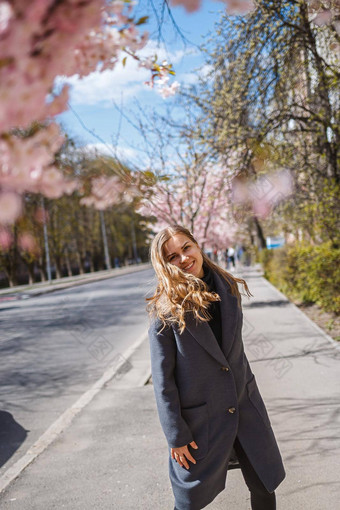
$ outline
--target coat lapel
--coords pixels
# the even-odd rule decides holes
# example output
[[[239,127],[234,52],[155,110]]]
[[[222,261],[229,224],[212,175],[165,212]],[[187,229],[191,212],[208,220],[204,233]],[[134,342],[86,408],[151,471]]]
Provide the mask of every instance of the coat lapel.
[[[221,305],[222,333],[222,350],[220,347],[210,327],[207,322],[201,322],[197,323],[192,313],[188,313],[186,319],[186,328],[201,346],[223,366],[227,364],[227,356],[231,348],[234,338],[237,322],[238,313],[237,306],[237,298],[230,293],[227,289],[227,283],[217,274],[213,272],[217,292],[221,298],[220,307]]]
[[[222,334],[222,348],[225,355],[227,357],[234,341],[239,314],[237,298],[230,293],[229,286],[221,276],[214,272],[213,273],[217,292],[221,298],[220,307],[221,305]]]

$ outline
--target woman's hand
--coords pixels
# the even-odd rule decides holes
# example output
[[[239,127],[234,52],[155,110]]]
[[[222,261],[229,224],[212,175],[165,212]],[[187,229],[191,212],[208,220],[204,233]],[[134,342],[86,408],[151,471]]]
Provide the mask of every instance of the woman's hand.
[[[188,445],[184,445],[186,446],[175,448],[171,448],[171,457],[177,461],[181,467],[184,465],[186,469],[190,469],[188,464],[187,459],[196,464],[196,460],[193,458],[188,449]],[[198,449],[198,447],[194,440],[190,444],[193,448]]]

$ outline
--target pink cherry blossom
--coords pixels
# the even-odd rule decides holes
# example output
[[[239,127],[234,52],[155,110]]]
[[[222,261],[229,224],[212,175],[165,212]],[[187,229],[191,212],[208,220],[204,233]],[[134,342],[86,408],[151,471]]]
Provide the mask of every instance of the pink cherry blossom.
[[[56,115],[67,109],[69,94],[69,85],[65,84],[56,93],[55,82],[57,76],[69,77],[76,74],[81,78],[96,70],[100,72],[114,68],[122,51],[136,59],[143,65],[143,59],[135,53],[144,47],[148,39],[148,32],[141,33],[138,20],[133,17],[133,2],[117,0],[88,0],[81,2],[74,0],[34,0],[28,1],[18,0],[12,1],[0,1],[0,190],[11,194],[12,204],[3,215],[4,221],[13,223],[18,216],[20,195],[26,192],[41,193],[50,198],[60,197],[64,193],[72,193],[76,188],[81,189],[81,183],[74,179],[68,181],[54,165],[55,154],[61,146],[63,139],[57,125],[49,121]],[[117,201],[122,194],[121,186],[108,179],[110,191],[103,195],[98,189],[98,181],[94,181],[92,193],[89,197],[84,197],[85,203],[103,208]],[[167,65],[156,66],[156,60],[146,56],[144,68],[150,67],[153,81],[166,75]],[[28,128],[34,121],[47,124],[30,137],[23,137],[13,133],[12,128]],[[178,89],[174,83],[165,93],[172,94]],[[125,188],[125,199],[130,201],[133,193],[127,193]]]
[[[50,124],[50,125],[31,136],[24,139],[15,135],[8,135],[0,141],[0,186],[21,193],[26,191],[37,192],[41,192],[41,182],[43,182],[43,173],[53,162],[55,153],[63,143],[64,139],[57,124]]]
[[[253,11],[255,7],[255,5],[254,1],[250,0],[222,0],[226,5],[226,10],[227,14],[232,15],[244,15],[249,13]]]
[[[194,12],[198,10],[201,6],[201,0],[171,0],[171,5],[175,6],[182,5],[188,13],[189,12]]]
[[[2,191],[0,194],[0,223],[7,224],[11,223],[20,216],[22,208],[22,204],[20,196],[16,193],[9,191]]]
[[[246,14],[252,11],[255,7],[255,2],[252,0],[219,0],[226,4],[226,10],[228,14],[233,15],[239,14],[242,15]],[[201,5],[201,0],[171,0],[170,3],[174,6],[182,5],[187,12],[194,12],[200,9]]]
[[[39,248],[36,240],[32,234],[28,232],[24,232],[18,236],[18,245],[21,250],[30,253],[37,253],[39,252]]]
[[[232,201],[236,204],[244,203],[248,198],[248,188],[246,182],[237,178],[236,177],[233,181],[232,186]]]
[[[0,251],[6,251],[9,249],[12,244],[13,240],[13,236],[12,235],[6,228],[0,227]]]
[[[232,191],[231,198],[234,204],[249,204],[252,208],[255,215],[259,217],[264,218],[268,216],[272,210],[272,208],[293,193],[293,180],[290,172],[286,169],[281,170],[257,177],[255,181],[246,181],[236,177],[232,183]]]
[[[156,231],[172,223],[181,223],[193,231],[195,236],[200,243],[207,243],[210,247],[221,249],[226,248],[226,242],[232,242],[236,237],[238,226],[232,216],[230,206],[231,202],[230,197],[231,190],[228,178],[228,172],[220,165],[214,165],[206,163],[203,168],[193,167],[184,171],[180,168],[176,169],[176,178],[172,172],[172,180],[168,183],[158,183],[153,187],[151,197],[142,199],[137,212],[146,216],[153,216],[157,218],[157,223],[151,227]],[[146,188],[144,192],[150,194],[150,189]]]
[[[49,213],[48,212],[45,208],[41,207],[38,207],[35,212],[34,215],[35,220],[39,223],[43,224],[43,223],[48,221],[49,217]]]
[[[131,53],[145,46],[147,39],[147,34],[140,35],[131,17],[120,20],[118,13],[122,12],[122,2],[116,2],[108,4],[103,0],[90,0],[86,2],[75,2],[71,0],[63,0],[57,3],[50,9],[52,2],[48,0],[37,0],[29,2],[21,2],[17,9],[13,10],[8,2],[1,2],[0,19],[0,59],[2,63],[0,70],[0,133],[15,127],[27,127],[33,120],[41,121],[66,109],[67,105],[68,87],[63,88],[61,95],[48,103],[47,99],[48,91],[52,89],[56,75],[70,76],[76,74],[84,76],[97,69],[99,64],[101,70],[115,67],[120,51],[126,47]]]
[[[60,171],[53,164],[55,157],[55,153],[61,146],[65,138],[61,135],[59,126],[55,123],[51,123],[38,131],[30,137],[23,138],[13,134],[0,139],[0,189],[6,190],[14,196],[17,204],[20,199],[20,195],[25,192],[41,193],[50,198],[57,198],[66,193],[72,193],[79,185],[77,180],[66,179]],[[13,223],[18,217],[21,207],[13,208],[7,207],[6,222]],[[5,215],[0,213],[0,223],[5,223]],[[12,213],[12,220],[9,219]]]
[[[308,0],[308,9],[310,16],[310,20],[316,25],[320,26],[332,24],[336,31],[340,33],[339,19],[340,13],[340,1],[338,0],[323,2],[319,0]],[[331,43],[330,48],[336,52],[339,48],[339,45],[336,43]]]
[[[333,16],[333,12],[330,10],[323,10],[316,14],[316,15],[312,20],[314,24],[319,25],[317,26],[327,25],[331,23]]]
[[[101,176],[92,179],[91,184],[91,191],[90,195],[83,197],[80,201],[81,205],[92,206],[99,210],[103,210],[122,201],[130,201],[134,194],[134,190],[130,183],[125,183],[117,176],[108,177],[106,176]]]
[[[179,82],[176,81],[171,84],[172,85],[166,86],[168,85],[159,86],[158,89],[159,94],[164,98],[175,95],[178,91],[180,89],[180,85]]]
[[[58,198],[62,196],[64,192],[64,178],[62,173],[55,167],[51,166],[43,172],[40,180],[39,181],[39,191],[49,198]]]
[[[0,3],[0,34],[6,30],[9,24],[10,20],[13,15],[13,10],[10,3],[5,1]]]

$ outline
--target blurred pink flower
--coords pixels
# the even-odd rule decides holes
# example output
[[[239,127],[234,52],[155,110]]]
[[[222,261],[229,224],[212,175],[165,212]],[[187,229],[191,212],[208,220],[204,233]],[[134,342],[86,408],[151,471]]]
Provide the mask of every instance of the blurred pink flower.
[[[335,20],[333,23],[333,25],[339,36],[340,34],[340,20]]]
[[[193,168],[187,172],[178,171],[178,177],[174,183],[159,183],[153,186],[151,198],[149,187],[141,188],[145,195],[138,208],[138,212],[145,216],[153,216],[157,218],[157,223],[151,227],[154,231],[172,223],[179,223],[186,226],[191,230],[193,224],[195,236],[200,243],[207,242],[211,246],[218,248],[225,247],[226,239],[233,239],[239,225],[232,221],[230,205],[230,186],[226,179],[226,171],[218,165],[207,164],[201,169]]]
[[[316,14],[316,15],[312,20],[313,23],[319,26],[326,25],[330,24],[332,20],[333,16],[333,14],[331,10],[323,10]]]
[[[158,89],[159,94],[164,98],[166,98],[172,96],[176,94],[180,88],[180,86],[179,82],[176,81],[171,84],[172,85],[166,86],[168,85],[162,86],[161,85]]]
[[[51,165],[55,158],[55,152],[60,148],[65,138],[61,135],[59,126],[55,123],[51,123],[37,132],[33,136],[23,139],[14,135],[8,135],[0,140],[0,186],[9,191],[21,194],[25,192],[41,193],[51,198],[58,198],[64,193],[71,193],[78,187],[78,180],[67,180],[60,171]],[[13,215],[13,222],[16,218]]]
[[[0,34],[6,30],[9,24],[11,18],[13,14],[13,10],[9,2],[4,1],[0,3]]]
[[[130,202],[137,191],[133,184],[124,184],[118,176],[101,176],[92,179],[90,195],[85,197],[81,198],[80,203],[87,206],[93,206],[98,210],[103,210],[122,201]]]
[[[59,198],[64,192],[64,178],[61,172],[57,168],[53,167],[49,167],[48,169],[44,171],[40,180],[39,181],[39,186],[40,192],[49,198]]]
[[[22,209],[22,201],[20,196],[16,193],[9,191],[4,191],[0,193],[0,224],[9,224],[13,223],[20,216]]]
[[[47,210],[45,208],[39,207],[38,207],[35,212],[34,217],[37,222],[42,224],[43,223],[46,221],[47,222],[49,218],[49,214]]]
[[[175,6],[182,5],[188,13],[189,12],[193,12],[198,10],[201,6],[201,0],[170,0],[171,5]]]
[[[0,228],[0,249],[4,251],[7,251],[10,247],[12,243],[13,239],[13,237],[11,233],[6,229],[2,228]]]
[[[232,196],[231,194],[232,201],[236,204],[244,203],[248,198],[248,189],[247,184],[243,181],[237,178],[234,178],[232,182]]]
[[[254,215],[262,219],[266,218],[270,213],[272,209],[272,205],[270,203],[263,200],[259,200],[255,199],[252,203],[252,207]]]
[[[28,232],[24,232],[18,236],[18,245],[20,249],[26,252],[31,253],[37,253],[39,250],[36,240],[33,235]]]
[[[82,77],[96,70],[112,69],[118,60],[119,53],[125,48],[133,52],[145,46],[148,38],[147,32],[141,35],[136,27],[133,16],[122,16],[122,10],[131,11],[131,6],[126,6],[125,2],[112,2],[111,5],[103,0],[93,0],[84,2],[68,1],[52,2],[52,0],[32,0],[28,2],[19,1],[20,8],[13,10],[9,2],[0,2],[0,31],[2,38],[0,49],[0,121],[0,132],[6,132],[15,127],[26,127],[34,121],[42,121],[67,109],[68,86],[64,86],[60,94],[52,101],[48,102],[49,93],[53,88],[56,76],[71,76],[77,74]],[[50,9],[53,2],[54,8]]]
[[[293,193],[293,180],[291,174],[287,169],[274,172],[259,176],[255,181],[247,181],[236,177],[232,182],[232,193],[231,197],[234,204],[248,203],[252,208],[255,215],[262,218],[267,217],[272,210],[273,206],[279,203]]]
[[[250,0],[222,0],[226,5],[226,10],[227,14],[232,15],[244,15],[249,13],[254,10],[255,6],[255,5],[254,1]]]
[[[52,0],[30,0],[30,1],[27,6],[26,15],[28,20],[32,23],[40,23],[46,11],[46,7],[50,6],[52,2]]]

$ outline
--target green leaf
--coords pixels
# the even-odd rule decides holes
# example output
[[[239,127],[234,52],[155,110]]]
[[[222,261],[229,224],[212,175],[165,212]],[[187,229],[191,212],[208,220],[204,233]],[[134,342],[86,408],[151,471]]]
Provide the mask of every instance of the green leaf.
[[[149,16],[144,16],[140,18],[135,24],[137,26],[141,25],[147,22],[149,18]]]

